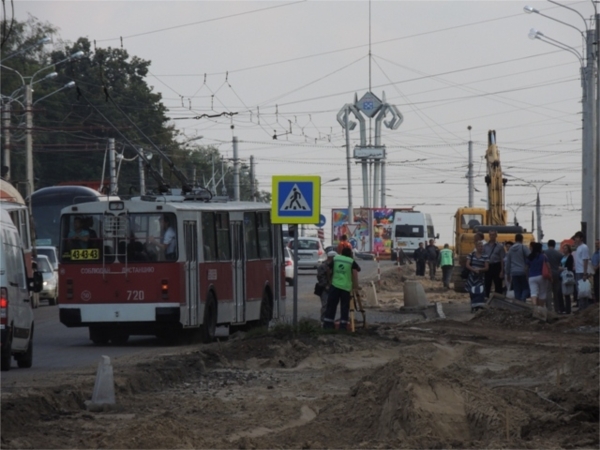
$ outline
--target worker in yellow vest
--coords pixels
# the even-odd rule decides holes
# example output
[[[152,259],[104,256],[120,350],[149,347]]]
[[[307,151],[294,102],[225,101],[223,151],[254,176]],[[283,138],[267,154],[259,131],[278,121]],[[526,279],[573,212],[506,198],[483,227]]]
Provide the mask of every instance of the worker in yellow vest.
[[[450,282],[452,274],[454,263],[454,258],[453,251],[449,248],[449,244],[445,243],[443,248],[439,254],[439,266],[441,266],[442,272],[442,276],[443,286],[448,289],[450,289]]]
[[[342,254],[334,257],[330,264],[331,283],[325,316],[323,320],[323,328],[335,329],[335,317],[337,310],[338,303],[340,303],[340,317],[339,330],[347,330],[349,316],[350,298],[352,289],[358,289],[358,273],[361,269],[353,258],[352,250],[346,247],[342,249]]]

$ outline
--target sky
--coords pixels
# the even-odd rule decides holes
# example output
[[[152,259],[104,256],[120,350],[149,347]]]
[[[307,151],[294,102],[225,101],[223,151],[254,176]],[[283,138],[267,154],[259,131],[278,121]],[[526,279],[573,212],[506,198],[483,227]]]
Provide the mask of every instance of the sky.
[[[270,191],[272,175],[320,175],[322,182],[322,212],[327,218],[326,241],[330,233],[330,209],[348,206],[345,132],[335,118],[340,110],[369,91],[399,109],[404,119],[398,130],[382,129],[381,142],[387,147],[386,207],[412,207],[432,215],[440,243],[453,242],[453,217],[457,208],[468,204],[467,178],[468,140],[473,141],[475,185],[474,206],[486,207],[485,162],[488,129],[496,132],[502,167],[508,182],[505,195],[510,224],[515,218],[530,231],[537,191],[541,198],[544,240],[568,238],[579,229],[581,218],[582,142],[580,61],[573,53],[527,37],[531,27],[584,54],[582,34],[586,23],[577,13],[549,2],[509,1],[199,1],[48,1],[14,1],[15,18],[26,21],[28,13],[60,29],[51,47],[86,36],[100,47],[123,47],[133,56],[152,61],[147,83],[160,93],[173,124],[182,132],[182,140],[202,136],[198,144],[216,146],[223,155],[232,158],[232,136],[239,138],[239,156],[246,162],[253,156],[260,189]],[[360,166],[351,163],[353,207],[363,205]],[[595,12],[590,0],[564,3],[587,19]],[[349,133],[351,149],[360,142],[358,127]],[[526,4],[555,19],[523,12]],[[222,113],[236,113],[230,116],[208,117]]]

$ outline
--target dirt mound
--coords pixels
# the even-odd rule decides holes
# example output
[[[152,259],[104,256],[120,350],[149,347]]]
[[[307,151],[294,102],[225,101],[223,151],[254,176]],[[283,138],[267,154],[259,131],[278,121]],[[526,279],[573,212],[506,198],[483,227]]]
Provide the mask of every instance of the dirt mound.
[[[555,326],[558,328],[577,328],[581,327],[598,328],[600,325],[600,317],[599,304],[596,303],[591,305],[583,311],[577,312],[564,320],[559,321]]]
[[[485,309],[479,310],[471,320],[471,322],[483,325],[490,325],[515,330],[526,330],[537,331],[550,328],[548,324],[540,322],[538,319],[534,318],[531,311],[511,311],[494,308],[487,308]]]

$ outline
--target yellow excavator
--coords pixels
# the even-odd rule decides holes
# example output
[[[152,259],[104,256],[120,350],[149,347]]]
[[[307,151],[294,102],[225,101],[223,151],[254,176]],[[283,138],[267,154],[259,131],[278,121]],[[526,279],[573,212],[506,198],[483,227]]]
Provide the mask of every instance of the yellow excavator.
[[[455,247],[455,264],[452,278],[455,292],[465,292],[464,280],[460,276],[468,255],[475,249],[475,234],[479,232],[483,233],[485,241],[489,240],[489,231],[495,229],[498,233],[497,242],[502,243],[509,241],[515,242],[515,235],[520,232],[524,238],[523,243],[526,245],[535,240],[533,234],[528,232],[520,226],[507,226],[507,212],[505,208],[505,190],[507,179],[503,177],[499,152],[496,142],[496,131],[491,129],[488,133],[488,147],[485,155],[487,167],[486,181],[488,193],[488,209],[463,207],[458,209],[454,217]]]

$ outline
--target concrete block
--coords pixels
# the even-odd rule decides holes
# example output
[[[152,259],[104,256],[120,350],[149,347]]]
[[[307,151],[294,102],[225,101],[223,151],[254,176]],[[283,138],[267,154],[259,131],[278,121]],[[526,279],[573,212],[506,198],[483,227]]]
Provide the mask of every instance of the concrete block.
[[[115,404],[115,395],[113,371],[109,356],[103,355],[101,361],[98,366],[91,404],[92,405]]]
[[[423,309],[428,307],[429,305],[428,301],[427,301],[424,289],[420,282],[414,281],[406,281],[404,284],[404,309]]]

